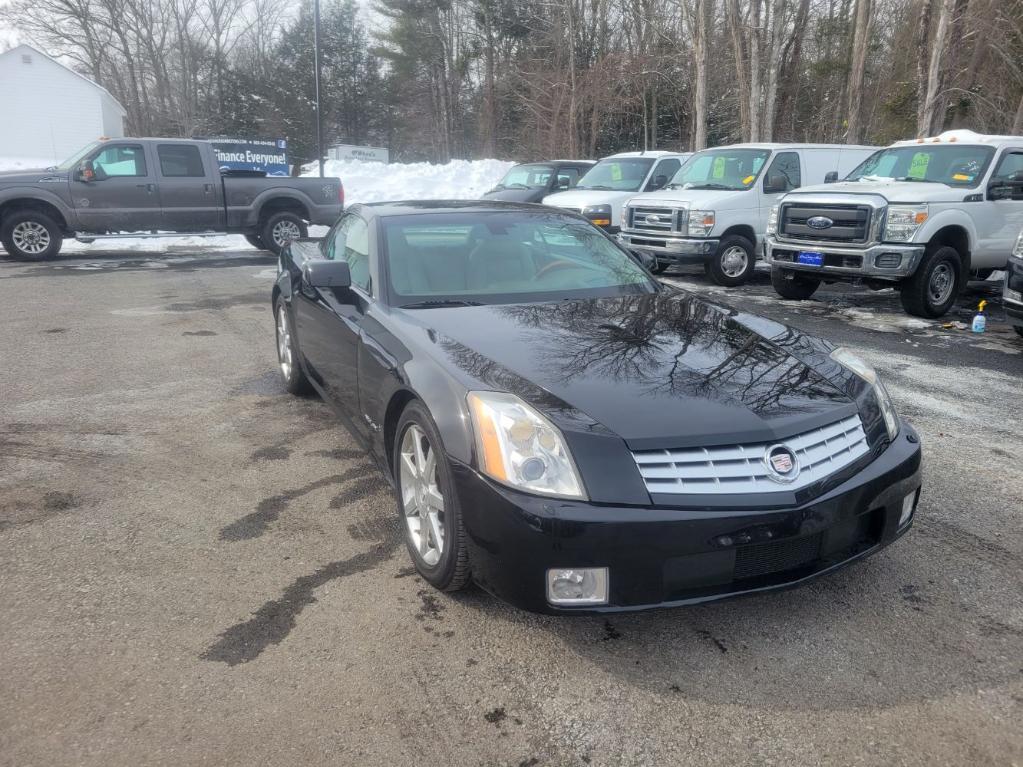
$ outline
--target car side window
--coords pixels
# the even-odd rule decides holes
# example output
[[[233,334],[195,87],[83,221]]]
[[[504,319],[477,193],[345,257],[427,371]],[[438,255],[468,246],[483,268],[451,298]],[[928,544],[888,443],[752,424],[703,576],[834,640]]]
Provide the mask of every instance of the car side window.
[[[1023,151],[1014,151],[1003,154],[991,178],[991,182],[995,184],[1004,184],[1009,188],[1000,190],[999,199],[1010,199],[1016,201],[1023,201]]]
[[[368,229],[367,223],[354,214],[349,214],[328,235],[324,256],[329,260],[342,259],[348,261],[352,283],[368,293],[370,292]]]
[[[144,151],[142,145],[131,145],[117,144],[104,147],[92,160],[93,168],[99,178],[112,177],[144,177],[148,174]]]
[[[765,186],[772,175],[782,175],[786,180],[786,192],[801,186],[801,175],[799,155],[795,152],[780,152],[775,158],[764,177]]]
[[[161,174],[165,177],[205,177],[205,171],[199,149],[195,146],[180,144],[162,144],[157,146]]]

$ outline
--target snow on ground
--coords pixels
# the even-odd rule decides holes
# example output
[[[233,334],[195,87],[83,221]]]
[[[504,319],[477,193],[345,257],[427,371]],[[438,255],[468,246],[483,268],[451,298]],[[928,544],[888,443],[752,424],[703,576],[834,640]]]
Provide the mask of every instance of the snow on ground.
[[[514,163],[491,159],[473,161],[453,160],[445,164],[417,163],[397,163],[387,164],[358,161],[326,161],[324,175],[340,177],[345,187],[345,206],[360,202],[370,202],[425,199],[475,199],[494,186]],[[129,238],[97,241],[89,244],[66,240],[62,252],[80,254],[117,249],[151,252],[190,250],[232,250],[250,247],[240,234],[209,237],[188,236],[144,239]],[[42,168],[52,164],[52,160],[0,157],[0,171]],[[318,176],[318,166],[314,164],[303,167],[303,176]],[[321,227],[314,227],[311,233],[317,236],[327,231]]]

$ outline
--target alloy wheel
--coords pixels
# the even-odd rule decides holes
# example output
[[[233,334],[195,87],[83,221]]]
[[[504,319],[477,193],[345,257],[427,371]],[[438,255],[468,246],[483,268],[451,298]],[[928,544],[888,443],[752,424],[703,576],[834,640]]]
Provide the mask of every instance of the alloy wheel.
[[[276,223],[273,227],[272,232],[272,236],[276,245],[282,248],[292,241],[299,239],[302,235],[299,226],[293,221],[287,220],[283,220]]]
[[[438,470],[436,453],[424,431],[417,424],[411,423],[405,432],[401,442],[399,475],[401,498],[404,516],[410,540],[425,564],[432,567],[439,562],[445,546],[445,528],[444,524],[445,504],[438,482]]]
[[[293,369],[293,359],[292,342],[287,314],[285,307],[282,303],[278,308],[276,328],[277,332],[277,346],[280,368],[284,378],[290,381]]]
[[[35,255],[42,253],[50,246],[51,240],[49,232],[43,225],[35,221],[22,221],[14,226],[12,232],[12,239],[15,246],[24,253]]]

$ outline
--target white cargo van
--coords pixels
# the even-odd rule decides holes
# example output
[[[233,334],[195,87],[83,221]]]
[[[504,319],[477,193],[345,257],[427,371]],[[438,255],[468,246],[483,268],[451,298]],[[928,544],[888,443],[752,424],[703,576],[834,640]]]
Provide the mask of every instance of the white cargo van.
[[[572,190],[548,195],[543,200],[543,204],[571,210],[581,213],[593,223],[611,233],[619,232],[623,203],[638,192],[658,190],[668,183],[691,153],[677,153],[661,151],[620,153],[604,158],[587,171]]]
[[[1023,136],[982,136],[971,131],[955,130],[931,138],[900,141],[870,157],[841,184],[801,189],[784,197],[770,220],[766,256],[772,267],[772,283],[781,297],[798,300],[808,298],[822,282],[861,280],[871,288],[895,287],[907,313],[932,319],[950,310],[971,271],[982,277],[1005,266],[1018,233],[1023,226]]]
[[[771,209],[783,194],[807,184],[827,183],[842,177],[876,151],[877,147],[842,145],[750,143],[706,149],[691,156],[666,187],[660,191],[633,196],[626,205],[619,239],[627,248],[652,254],[658,261],[658,272],[675,263],[704,263],[707,273],[720,285],[739,285],[752,275]]]

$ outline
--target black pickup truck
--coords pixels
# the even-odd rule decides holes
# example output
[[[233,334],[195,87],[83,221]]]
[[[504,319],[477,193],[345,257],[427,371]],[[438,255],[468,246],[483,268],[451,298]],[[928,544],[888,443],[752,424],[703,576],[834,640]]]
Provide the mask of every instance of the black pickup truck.
[[[24,260],[40,260],[55,257],[68,236],[87,241],[106,236],[175,233],[242,233],[254,247],[279,253],[290,240],[307,236],[307,224],[332,225],[343,211],[343,188],[339,178],[268,177],[258,173],[220,171],[212,145],[207,141],[155,138],[119,138],[94,142],[61,164],[44,170],[0,173],[0,242],[11,257]]]

